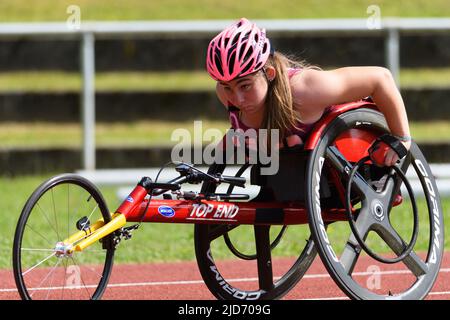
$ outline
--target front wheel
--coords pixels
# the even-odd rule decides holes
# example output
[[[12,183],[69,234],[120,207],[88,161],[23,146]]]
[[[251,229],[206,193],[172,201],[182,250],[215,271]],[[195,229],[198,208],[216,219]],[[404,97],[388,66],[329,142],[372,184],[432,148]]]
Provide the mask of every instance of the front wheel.
[[[111,215],[102,196],[99,191],[91,182],[77,175],[67,174],[54,177],[41,184],[26,202],[18,222],[14,238],[13,253],[13,270],[16,283],[21,298],[28,300],[99,299],[106,288],[113,264],[114,250],[112,243],[112,236],[105,237],[99,242],[80,252],[70,252],[63,241],[79,230],[86,228],[92,223],[102,219],[107,223],[111,220]]]

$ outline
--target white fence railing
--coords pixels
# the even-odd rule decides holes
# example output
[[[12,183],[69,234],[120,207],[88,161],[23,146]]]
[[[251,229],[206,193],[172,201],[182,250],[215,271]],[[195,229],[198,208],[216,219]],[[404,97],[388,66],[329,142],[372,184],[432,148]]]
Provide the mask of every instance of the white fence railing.
[[[75,38],[81,41],[81,68],[83,83],[81,105],[83,130],[83,169],[91,170],[95,169],[95,62],[95,39],[103,37],[119,37],[130,34],[161,35],[176,35],[182,37],[188,37],[203,36],[216,33],[231,23],[231,20],[216,20],[214,21],[147,21],[107,22],[81,22],[78,29],[67,23],[0,23],[0,38],[8,37],[27,36],[31,37],[42,36],[48,36],[54,38]],[[385,35],[386,42],[385,53],[388,67],[398,83],[400,65],[399,60],[399,39],[401,35],[409,32],[420,33],[430,33],[450,31],[450,18],[384,18],[374,25],[369,23],[369,19],[322,19],[280,20],[254,20],[258,25],[267,29],[271,35],[279,33],[333,33],[337,32],[366,33],[381,33]]]

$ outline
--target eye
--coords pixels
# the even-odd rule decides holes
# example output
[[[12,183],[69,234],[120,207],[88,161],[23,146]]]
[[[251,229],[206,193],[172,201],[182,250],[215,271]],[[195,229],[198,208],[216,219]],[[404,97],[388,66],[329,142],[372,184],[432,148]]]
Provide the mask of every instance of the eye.
[[[251,84],[245,84],[241,86],[241,89],[245,90],[249,90],[251,88]]]

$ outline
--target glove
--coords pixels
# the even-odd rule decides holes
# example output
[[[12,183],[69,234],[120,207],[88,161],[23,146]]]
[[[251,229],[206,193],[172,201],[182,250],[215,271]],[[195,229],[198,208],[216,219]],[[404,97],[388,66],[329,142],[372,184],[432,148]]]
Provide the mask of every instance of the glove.
[[[380,167],[384,166],[386,156],[388,151],[391,149],[390,146],[385,143],[381,141],[375,141],[369,149],[369,154],[370,158],[374,164]]]
[[[388,134],[384,134],[376,139],[376,140],[368,150],[370,158],[375,165],[382,167],[386,165],[386,161],[390,163],[387,165],[393,165],[392,162],[396,162],[403,158],[407,155],[408,151],[404,145],[402,144],[400,140],[393,136]],[[391,159],[396,160],[397,161],[392,161]]]

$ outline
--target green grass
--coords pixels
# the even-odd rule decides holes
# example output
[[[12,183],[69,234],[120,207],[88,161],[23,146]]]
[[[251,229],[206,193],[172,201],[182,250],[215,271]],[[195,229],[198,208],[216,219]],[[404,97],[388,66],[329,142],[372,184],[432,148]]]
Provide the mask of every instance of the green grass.
[[[141,121],[130,123],[106,124],[100,123],[96,125],[96,143],[98,147],[126,146],[149,146],[172,145],[178,144],[179,140],[171,141],[173,131],[180,128],[188,130],[193,138],[194,126],[193,121],[168,122],[164,121]],[[33,147],[81,147],[82,139],[82,130],[80,124],[59,124],[37,123],[22,124],[16,123],[3,123],[0,127],[0,139],[2,148]],[[448,141],[450,134],[450,121],[433,121],[431,122],[410,122],[410,128],[413,136],[418,142],[437,141]],[[225,119],[221,121],[202,121],[203,134],[209,129],[217,129],[224,134],[229,127],[229,122]],[[211,141],[203,141],[205,145]]]
[[[97,91],[130,91],[137,90],[160,91],[183,90],[214,90],[214,83],[205,72],[191,72],[149,73],[126,72],[122,73],[97,73],[96,84]],[[96,140],[99,146],[107,146],[127,144],[142,146],[162,144],[175,144],[169,140],[175,128],[186,128],[192,131],[193,123],[185,121],[172,122],[152,121],[142,121],[133,123],[97,125]],[[3,147],[26,146],[42,147],[47,146],[71,146],[76,147],[81,145],[81,127],[77,124],[55,124],[33,123],[28,124],[4,123],[0,126],[0,139]],[[79,92],[81,88],[81,79],[77,73],[48,72],[14,72],[0,74],[0,92],[16,91],[37,92],[59,92],[72,91]],[[450,67],[441,69],[406,69],[401,72],[401,79],[402,87],[431,87],[435,86],[450,87]],[[450,125],[448,121],[435,121],[431,122],[410,122],[411,132],[417,141],[445,141],[450,137]],[[204,128],[217,128],[223,132],[229,126],[225,118],[224,121],[204,121]]]
[[[69,5],[78,5],[81,9],[81,20],[146,20],[209,19],[236,19],[243,16],[253,19],[313,18],[363,18],[369,16],[366,12],[369,5],[377,4],[380,8],[382,16],[417,17],[423,16],[438,17],[450,16],[450,3],[446,0],[399,0],[395,1],[379,0],[375,2],[370,0],[319,0],[304,0],[300,1],[284,0],[249,0],[245,1],[207,0],[167,0],[161,1],[130,0],[126,1],[120,0],[73,0],[39,0],[31,2],[24,0],[2,0],[0,4],[0,21],[6,22],[17,21],[65,21],[69,15],[66,11]]]
[[[116,255],[116,263],[176,261],[195,259],[193,243],[193,226],[182,224],[154,224],[143,224],[140,229],[135,232],[132,240],[121,243]],[[2,222],[0,226],[0,269],[11,269],[11,255],[14,232],[21,211],[26,201],[33,191],[47,176],[32,176],[16,179],[0,178],[0,212],[2,212]],[[277,256],[298,256],[306,241],[309,236],[308,226],[289,226],[287,233],[273,254]],[[235,242],[239,239],[238,245],[239,249],[249,254],[254,250],[252,226],[243,226],[231,233],[231,239]],[[401,235],[409,241],[411,226],[403,221],[410,220],[408,202],[396,209],[394,224]],[[349,228],[346,223],[335,223],[330,228],[332,242],[339,243],[346,239]],[[119,204],[114,187],[101,187],[100,189],[104,196],[111,211],[115,210]],[[232,258],[231,254],[222,241],[214,241],[213,249],[215,258]],[[445,232],[448,234],[450,228],[448,223],[450,218],[450,198],[444,198],[443,203],[443,209],[444,219],[447,223]],[[418,238],[416,251],[424,251],[428,242],[426,232]],[[372,249],[382,252],[386,250],[376,239],[370,239],[370,244]],[[35,219],[36,229],[43,230],[45,223],[43,217],[40,221]],[[446,250],[450,249],[450,241],[447,236],[445,244]],[[55,201],[58,205],[62,201],[55,191]],[[426,224],[422,216],[420,225],[426,229]],[[273,238],[280,230],[278,226],[272,233]],[[419,201],[419,208],[424,208],[424,201]],[[66,232],[64,228],[60,226],[60,230]],[[62,208],[66,208],[63,201]],[[51,213],[48,218],[52,220]],[[44,221],[44,225],[38,225]]]
[[[95,83],[97,91],[137,91],[141,90],[152,91],[163,91],[184,90],[188,91],[199,90],[213,90],[215,87],[215,82],[210,78],[206,72],[200,71],[195,72],[130,72],[115,72],[97,73]],[[63,72],[45,72],[31,71],[29,72],[4,72],[0,74],[0,92],[16,91],[43,92],[58,92],[73,91],[77,92],[81,91],[82,86],[81,75],[77,73]]]
[[[143,122],[112,124],[97,124],[96,129],[96,140],[97,146],[122,146],[120,145],[137,146],[174,145],[180,141],[171,141],[172,134],[174,130],[182,128],[189,131],[193,138],[194,124],[192,121],[181,121],[177,122],[173,121],[141,121]],[[80,147],[82,140],[82,130],[80,125],[76,124],[58,124],[36,123],[27,124],[5,123],[0,126],[0,139],[2,147]],[[229,122],[225,120],[223,121],[202,121],[203,132],[209,129],[219,129],[224,135],[229,127]]]
[[[13,179],[0,177],[0,188],[1,200],[0,209],[2,213],[2,217],[0,227],[1,236],[0,239],[0,268],[11,268],[11,256],[13,240],[16,225],[22,209],[24,207],[25,203],[32,193],[44,180],[48,179],[51,175],[45,176],[29,176],[17,179]],[[114,188],[102,188],[102,192],[106,200],[112,207],[117,206],[118,202]]]
[[[215,82],[211,79],[205,71],[196,71],[192,72],[104,72],[96,74],[95,84],[97,92],[108,91],[137,91],[141,90],[150,91],[167,91],[180,90],[184,91],[205,90],[214,90],[215,86]],[[33,71],[27,72],[4,72],[0,73],[0,92],[18,91],[37,92],[67,92],[65,91],[77,92],[81,91],[82,83],[80,74],[67,72]],[[450,87],[450,68],[423,68],[419,69],[402,69],[400,73],[400,82],[402,88],[418,87]]]
[[[423,88],[450,87],[450,68],[441,68],[437,69],[429,68],[403,69],[400,70],[400,84],[402,88],[415,88],[413,87]]]
[[[450,137],[450,121],[432,121],[428,122],[410,122],[410,130],[412,135],[416,141],[420,142],[443,141],[449,141]]]

